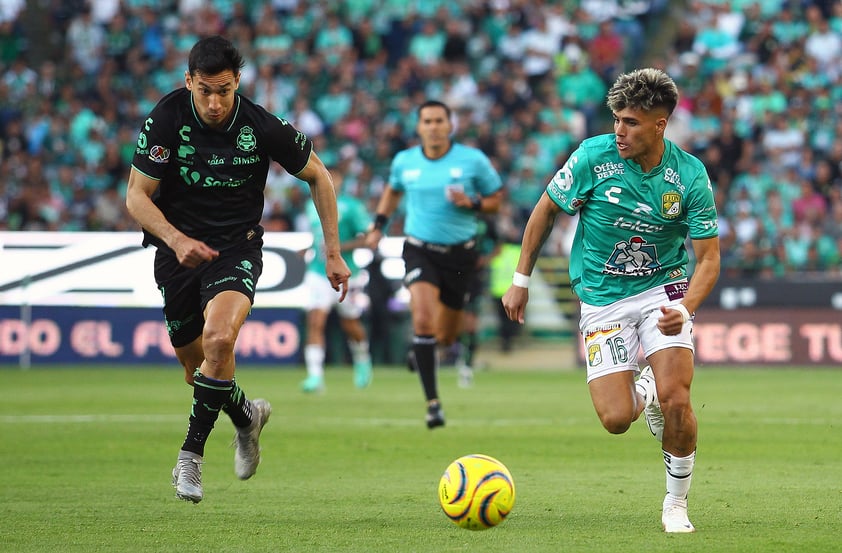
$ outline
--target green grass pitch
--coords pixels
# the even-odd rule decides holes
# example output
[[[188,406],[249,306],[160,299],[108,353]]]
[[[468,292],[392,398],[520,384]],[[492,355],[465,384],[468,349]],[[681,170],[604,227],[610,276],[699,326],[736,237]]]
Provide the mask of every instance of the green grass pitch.
[[[698,369],[693,391],[700,433],[689,513],[698,533],[666,536],[659,526],[665,475],[659,446],[639,420],[627,434],[613,437],[601,429],[591,405],[582,373],[494,369],[477,374],[473,388],[458,389],[453,369],[442,369],[439,379],[448,427],[429,432],[423,424],[424,406],[417,376],[399,368],[377,369],[371,388],[355,390],[348,368],[328,368],[326,394],[308,397],[297,390],[304,369],[240,367],[237,378],[249,397],[267,397],[274,412],[262,436],[263,460],[255,477],[243,483],[233,475],[232,424],[224,415],[209,440],[204,461],[204,501],[197,505],[176,501],[169,477],[185,431],[191,395],[175,362],[171,367],[98,368],[62,367],[0,370],[4,391],[0,409],[0,550],[12,552],[418,552],[711,552],[825,552],[842,550],[842,373],[837,369],[816,370]],[[492,455],[507,464],[515,480],[518,501],[505,523],[481,533],[458,529],[439,511],[436,490],[441,473],[453,458],[476,452]]]

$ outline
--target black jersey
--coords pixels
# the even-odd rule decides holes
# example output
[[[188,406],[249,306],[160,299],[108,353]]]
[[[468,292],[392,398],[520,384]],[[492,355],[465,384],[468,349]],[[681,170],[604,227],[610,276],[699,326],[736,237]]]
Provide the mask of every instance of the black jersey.
[[[190,91],[183,87],[164,96],[147,117],[139,134],[132,166],[144,175],[161,182],[152,199],[170,223],[185,234],[221,251],[243,240],[250,230],[259,228],[264,202],[264,190],[270,162],[274,160],[294,176],[306,166],[313,147],[311,140],[288,122],[268,112],[264,108],[237,94],[234,103],[232,120],[225,128],[213,129],[202,122],[194,109]],[[166,248],[162,241],[144,230],[144,246],[151,244]]]

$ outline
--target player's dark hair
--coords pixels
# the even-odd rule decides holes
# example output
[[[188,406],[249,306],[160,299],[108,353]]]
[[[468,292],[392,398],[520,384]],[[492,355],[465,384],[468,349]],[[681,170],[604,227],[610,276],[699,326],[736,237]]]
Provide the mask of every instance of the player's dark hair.
[[[188,69],[191,76],[199,73],[206,75],[215,75],[230,69],[236,77],[245,63],[243,57],[230,41],[221,36],[217,35],[200,39],[191,49],[188,60]]]
[[[670,116],[677,105],[679,96],[676,84],[664,71],[653,68],[644,68],[621,74],[610,88],[607,95],[607,105],[610,110],[615,113],[627,108],[633,108],[648,111],[659,108],[666,110]]]
[[[436,100],[427,100],[420,105],[417,110],[417,114],[420,118],[421,111],[425,108],[430,107],[440,107],[444,109],[448,120],[452,119],[451,118],[451,111],[449,107],[444,103],[440,101]]]

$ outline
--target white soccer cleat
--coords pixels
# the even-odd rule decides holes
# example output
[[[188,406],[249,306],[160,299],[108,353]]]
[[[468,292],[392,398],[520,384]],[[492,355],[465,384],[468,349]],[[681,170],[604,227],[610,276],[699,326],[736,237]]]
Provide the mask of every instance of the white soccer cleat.
[[[251,401],[252,407],[252,424],[236,431],[234,440],[235,452],[235,472],[238,478],[245,480],[254,475],[260,462],[259,436],[271,413],[271,405],[264,399],[256,399]]]
[[[202,457],[192,452],[180,451],[177,463],[172,472],[172,484],[176,489],[176,495],[178,499],[197,503],[201,501],[203,497],[203,492],[201,478],[201,473]]]
[[[695,532],[695,528],[689,520],[687,510],[688,499],[679,499],[667,494],[663,502],[662,520],[663,528],[666,533],[690,533]]]
[[[644,416],[650,431],[655,438],[660,442],[662,442],[664,427],[664,417],[659,404],[654,374],[650,366],[646,366],[641,372],[636,384],[637,388],[642,391],[645,399]]]

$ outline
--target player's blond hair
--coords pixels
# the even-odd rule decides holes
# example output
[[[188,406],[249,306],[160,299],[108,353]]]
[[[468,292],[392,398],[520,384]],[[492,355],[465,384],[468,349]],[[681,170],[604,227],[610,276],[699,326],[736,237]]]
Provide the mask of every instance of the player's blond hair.
[[[607,105],[610,110],[615,113],[627,108],[633,108],[648,111],[659,108],[665,110],[670,116],[677,105],[679,96],[677,86],[671,77],[661,70],[653,68],[644,68],[621,74],[610,88],[607,95]]]

